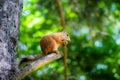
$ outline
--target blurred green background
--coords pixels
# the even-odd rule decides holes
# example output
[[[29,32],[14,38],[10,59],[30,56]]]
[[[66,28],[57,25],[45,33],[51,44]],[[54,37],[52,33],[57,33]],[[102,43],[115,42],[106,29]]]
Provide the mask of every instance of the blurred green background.
[[[65,17],[66,23],[66,27],[67,31],[71,37],[71,41],[69,45],[68,46],[68,72],[69,80],[120,80],[120,1],[118,0],[60,0],[63,10]],[[60,25],[61,24],[57,6],[56,5],[55,0],[24,0],[24,5],[22,14],[21,18],[20,35],[18,53],[18,58],[25,57],[23,56],[29,55],[33,55],[40,54],[41,50],[39,44],[41,37],[47,34],[60,31],[62,29]],[[64,80],[64,73],[63,58],[60,59],[55,61],[43,67],[24,78],[23,80]]]

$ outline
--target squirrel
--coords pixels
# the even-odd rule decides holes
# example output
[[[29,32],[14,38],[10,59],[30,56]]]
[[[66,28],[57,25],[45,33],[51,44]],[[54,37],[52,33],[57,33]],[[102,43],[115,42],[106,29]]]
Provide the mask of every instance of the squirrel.
[[[39,59],[40,58],[41,58],[51,53],[61,54],[60,53],[58,50],[58,48],[62,46],[63,45],[69,44],[67,43],[70,41],[70,37],[66,32],[64,29],[62,32],[58,32],[50,34],[43,36],[40,42],[41,50],[42,50],[42,54],[34,56],[30,56],[22,58],[20,61],[19,65],[23,64],[24,63],[31,62]]]

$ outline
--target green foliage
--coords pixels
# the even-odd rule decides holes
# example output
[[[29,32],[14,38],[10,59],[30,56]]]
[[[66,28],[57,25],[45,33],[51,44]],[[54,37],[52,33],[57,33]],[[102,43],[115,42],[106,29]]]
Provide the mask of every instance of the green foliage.
[[[119,6],[120,1],[106,0],[60,0],[62,4],[63,9],[66,21],[66,28],[71,37],[71,41],[69,45],[68,46],[68,73],[70,80],[120,80],[120,49],[120,4]],[[47,34],[59,31],[61,31],[60,20],[57,6],[56,5],[55,0],[24,0],[24,6],[21,18],[20,36],[19,43],[18,54],[18,58],[28,55],[35,55],[41,53],[41,48],[40,50],[39,44],[41,37]],[[63,75],[64,68],[62,59],[55,61],[39,69],[38,71],[34,72],[30,75],[23,79],[24,80],[63,80],[64,76]]]

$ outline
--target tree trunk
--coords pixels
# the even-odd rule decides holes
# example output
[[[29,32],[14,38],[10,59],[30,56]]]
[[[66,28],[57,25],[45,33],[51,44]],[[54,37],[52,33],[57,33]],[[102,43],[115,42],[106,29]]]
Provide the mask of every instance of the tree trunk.
[[[15,80],[16,76],[16,74],[18,71],[16,63],[17,46],[18,45],[19,29],[20,14],[22,9],[22,0],[0,0],[0,80]]]

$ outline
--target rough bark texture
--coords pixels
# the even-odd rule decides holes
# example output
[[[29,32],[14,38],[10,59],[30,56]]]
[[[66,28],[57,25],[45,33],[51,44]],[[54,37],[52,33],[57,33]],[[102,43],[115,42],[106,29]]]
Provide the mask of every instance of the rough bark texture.
[[[16,64],[16,60],[17,46],[19,34],[19,29],[20,15],[22,7],[22,0],[0,0],[0,80],[15,80],[15,75],[18,70]]]

